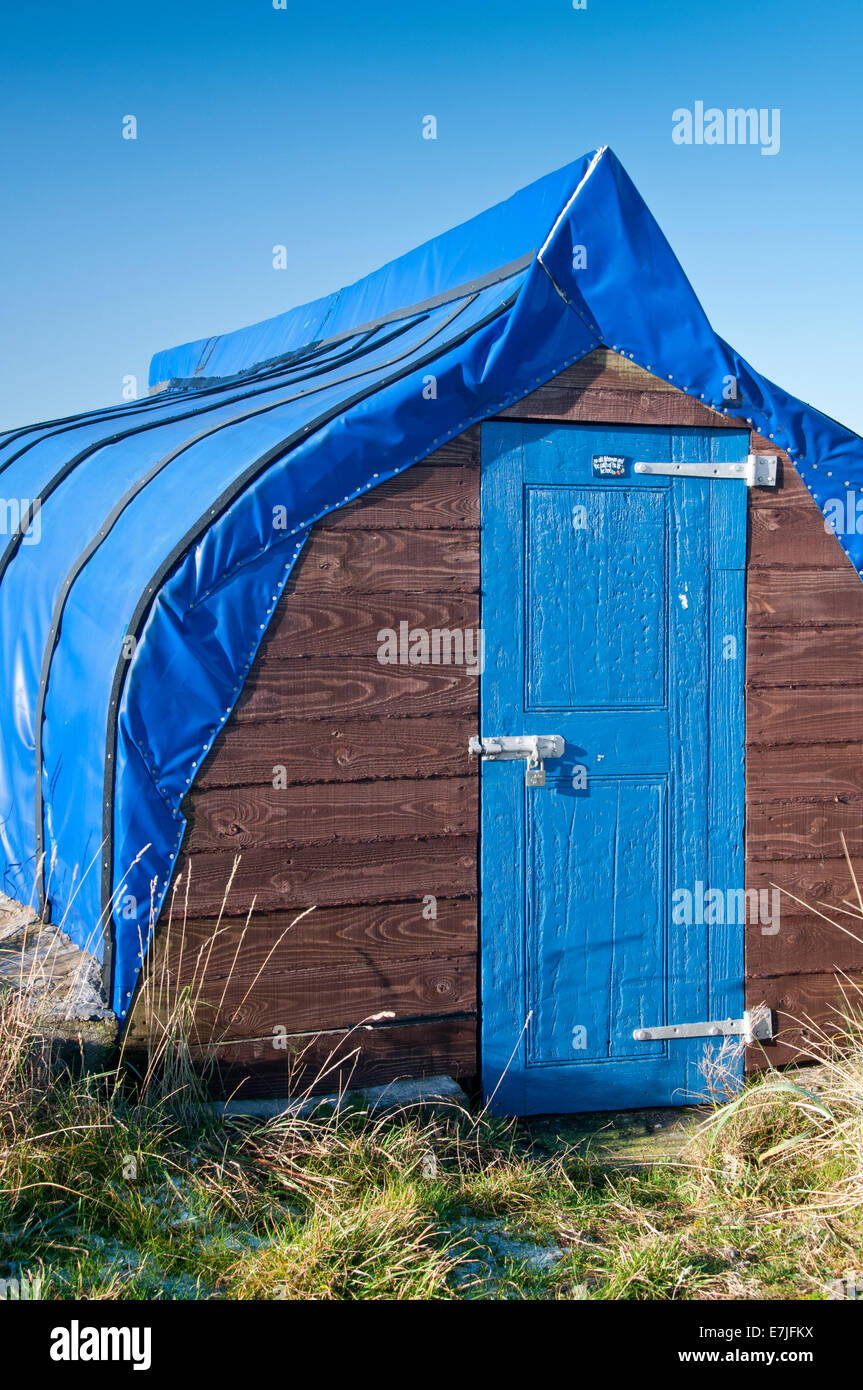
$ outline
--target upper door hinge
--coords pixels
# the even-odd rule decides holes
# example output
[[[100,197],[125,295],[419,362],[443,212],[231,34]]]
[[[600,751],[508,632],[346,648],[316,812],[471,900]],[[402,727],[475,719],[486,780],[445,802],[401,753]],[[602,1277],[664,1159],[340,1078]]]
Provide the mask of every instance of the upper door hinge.
[[[749,454],[746,460],[734,462],[635,462],[634,471],[641,474],[666,475],[685,477],[703,477],[721,479],[738,479],[745,482],[747,486],[775,487],[777,483],[778,456]]]

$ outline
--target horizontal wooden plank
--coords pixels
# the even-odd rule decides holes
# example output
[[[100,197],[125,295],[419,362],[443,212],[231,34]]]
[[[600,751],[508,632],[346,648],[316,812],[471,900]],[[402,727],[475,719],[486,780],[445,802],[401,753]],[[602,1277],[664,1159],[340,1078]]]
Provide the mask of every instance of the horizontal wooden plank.
[[[253,670],[232,717],[237,724],[280,719],[347,719],[373,717],[383,720],[400,717],[438,716],[477,716],[479,680],[466,667],[381,665],[375,658],[346,657],[330,662],[302,659],[264,663]]]
[[[439,468],[446,467],[467,467],[480,468],[481,427],[477,424],[470,427],[434,450],[423,460],[423,464]]]
[[[788,801],[821,797],[828,799],[836,797],[856,799],[863,796],[863,742],[851,743],[763,746],[750,748],[747,759],[747,792],[753,802]]]
[[[311,1030],[355,1027],[386,1011],[397,1020],[471,1012],[476,1004],[476,954],[470,953],[465,956],[370,962],[357,958],[319,970],[286,972],[264,969],[257,978],[244,972],[233,973],[227,982],[207,974],[195,994],[195,1014],[192,1035],[196,1045],[219,1044],[235,1039],[271,1037]],[[165,1016],[176,990],[142,997],[129,1040],[142,1039],[160,1016]]]
[[[477,890],[477,838],[473,836],[393,843],[386,841],[363,844],[321,845],[284,850],[268,847],[246,849],[242,855],[228,904],[229,913],[238,915],[248,910],[254,901],[257,912],[298,910],[311,905],[328,906],[404,900],[406,892],[419,898],[429,894],[439,897],[473,896]],[[218,915],[222,908],[233,859],[231,852],[194,853],[188,915],[206,917]],[[181,870],[187,873],[189,858],[181,860]]]
[[[652,374],[626,356],[607,347],[599,347],[566,368],[554,378],[557,383],[573,388],[604,387],[610,390],[629,391],[633,389],[674,394],[678,389],[666,378]]]
[[[421,592],[473,593],[479,589],[479,533],[474,530],[459,531],[408,529],[341,531],[316,527],[313,531],[293,571],[288,593],[340,591],[344,593],[355,590],[365,593]]]
[[[808,495],[795,504],[771,495],[771,504],[762,502],[750,508],[749,543],[749,568],[795,568],[804,561],[806,568],[842,569],[850,565],[834,534],[827,529],[816,504]]]
[[[199,775],[195,788],[246,786],[272,779],[275,766],[284,767],[288,783],[298,785],[331,781],[344,782],[377,778],[477,776],[480,762],[467,756],[468,739],[477,729],[476,715],[459,717],[353,721],[347,722],[278,720],[250,725],[228,722]]]
[[[811,687],[792,689],[749,689],[746,700],[747,740],[749,744],[772,744],[795,745],[836,743],[847,744],[858,741],[863,727],[863,686],[840,686],[827,691]]]
[[[365,497],[358,499],[323,518],[320,524],[323,529],[340,530],[363,528],[434,528],[453,529],[476,528],[480,525],[479,502],[479,473],[475,467],[456,466],[447,468],[426,464],[416,464],[399,477],[378,485]]]
[[[822,920],[814,914],[800,915],[802,910],[787,899],[780,899],[779,931],[774,934],[763,931],[760,925],[746,925],[746,978],[805,973],[832,973],[838,970],[863,970],[863,921],[822,909],[838,926]]]
[[[477,1073],[477,1018],[471,1016],[326,1034],[295,1040],[287,1052],[277,1052],[272,1046],[272,1039],[229,1045],[216,1052],[217,1071],[213,1081],[213,1093],[244,1098],[337,1092],[361,1085],[375,1085],[397,1080],[445,1074],[467,1083]]]
[[[153,990],[160,989],[162,963],[183,984],[193,984],[205,969],[207,978],[221,980],[238,971],[253,980],[268,957],[267,969],[277,974],[298,971],[317,971],[356,961],[371,963],[466,955],[477,950],[477,903],[475,898],[451,899],[440,897],[431,905],[421,897],[400,902],[317,908],[298,920],[296,912],[254,913],[246,929],[246,917],[224,917],[218,926],[213,918],[183,918],[181,891],[169,926],[167,908],[160,922],[153,957]]]
[[[793,803],[757,802],[750,797],[747,804],[746,827],[747,852],[754,859],[841,858],[843,850],[840,837],[843,833],[851,859],[863,854],[863,799],[843,802],[827,799],[810,800]]]
[[[775,885],[805,903],[803,908],[790,897],[781,899],[781,910],[791,915],[805,915],[810,905],[828,911],[824,904],[841,905],[844,900],[853,899],[853,886],[844,857],[838,858],[784,860],[746,860],[746,885],[761,889]]]
[[[831,628],[827,630],[808,628],[750,631],[747,642],[747,673],[750,680],[760,688],[785,685],[809,685],[820,686],[863,685],[863,625],[854,627]],[[863,595],[863,584],[857,583]]]
[[[579,421],[615,424],[631,424],[710,428],[740,428],[740,422],[721,415],[679,391],[665,392],[661,390],[634,388],[619,389],[606,383],[584,387],[571,385],[561,375],[503,411],[498,418],[506,419]]]
[[[479,624],[479,595],[386,593],[378,595],[342,594],[322,594],[302,592],[289,594],[278,618],[262,644],[260,660],[323,656],[332,657],[351,655],[376,657],[381,645],[378,634],[385,630],[401,634],[401,623],[406,623],[408,636],[414,629],[437,630],[462,633],[454,646],[450,638],[442,638],[441,654],[462,655],[467,640],[467,655],[476,656]]]
[[[255,787],[202,789],[192,801],[190,825],[197,850],[276,846],[286,847],[337,841],[365,842],[384,839],[397,840],[478,833],[478,778],[439,778],[419,781],[408,779],[387,781],[313,784],[306,786],[273,786],[271,779]]]
[[[749,980],[746,993],[747,1008],[765,1003],[777,1012],[778,1041],[765,1046],[764,1052],[757,1048],[747,1049],[747,1067],[753,1069],[768,1065],[783,1065],[817,1054],[825,1036],[843,1032],[842,1012],[845,1007],[842,997],[843,985],[851,1001],[859,1001],[859,990],[863,983],[863,975],[854,972],[846,979],[827,973],[799,974]]]
[[[798,628],[804,625],[833,627],[863,622],[863,585],[849,563],[840,569],[830,570],[811,570],[799,567],[792,570],[751,570],[748,577],[747,592],[747,624],[751,641],[754,630],[772,628]]]

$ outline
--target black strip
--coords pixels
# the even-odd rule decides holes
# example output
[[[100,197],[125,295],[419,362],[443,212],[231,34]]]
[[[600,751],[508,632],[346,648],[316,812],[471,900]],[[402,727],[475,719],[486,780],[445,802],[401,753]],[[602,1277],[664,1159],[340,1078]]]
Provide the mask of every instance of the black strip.
[[[256,382],[266,380],[277,374],[313,363],[318,364],[325,358],[324,365],[328,367],[336,366],[361,350],[370,350],[395,335],[390,334],[370,343],[379,330],[377,326],[367,332],[345,335],[337,340],[314,342],[294,354],[281,354],[264,360],[228,376],[178,378],[169,384],[170,388],[188,393],[196,392],[202,395],[231,386],[239,386],[254,378]],[[398,330],[403,333],[428,316],[420,314],[398,322],[403,326]],[[350,353],[334,351],[345,340],[354,345]],[[289,360],[288,366],[283,366],[287,356]]]
[[[187,532],[158,568],[138,602],[125,632],[137,639],[154,600],[169,573],[198,539],[231,504],[242,491],[278,459],[285,456],[294,446],[322,429],[331,421],[373,395],[439,357],[442,349],[437,348],[332,407],[300,430],[267,451],[226,488],[216,501]],[[114,777],[117,737],[117,712],[128,663],[121,655],[115,669],[108,708],[103,797],[103,859],[102,868],[103,980],[108,1001],[112,1002],[114,987],[115,941],[113,912],[114,810],[115,781]],[[486,315],[446,343],[444,351],[452,350],[509,309],[519,295],[517,289]]]

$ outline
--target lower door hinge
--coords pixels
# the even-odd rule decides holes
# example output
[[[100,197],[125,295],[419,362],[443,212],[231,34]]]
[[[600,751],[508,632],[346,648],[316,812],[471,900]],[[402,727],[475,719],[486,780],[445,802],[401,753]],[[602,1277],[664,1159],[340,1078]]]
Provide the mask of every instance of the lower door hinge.
[[[766,1007],[760,1006],[752,1010],[745,1011],[742,1018],[679,1024],[636,1029],[632,1032],[634,1040],[642,1042],[670,1039],[686,1039],[704,1037],[741,1036],[748,1045],[758,1040],[768,1040],[774,1038],[773,1011]]]

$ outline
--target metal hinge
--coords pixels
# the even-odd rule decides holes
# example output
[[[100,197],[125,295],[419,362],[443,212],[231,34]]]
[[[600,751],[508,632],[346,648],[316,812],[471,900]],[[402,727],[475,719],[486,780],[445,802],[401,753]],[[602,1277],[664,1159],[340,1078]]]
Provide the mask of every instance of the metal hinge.
[[[666,475],[685,477],[703,477],[721,479],[738,479],[744,481],[748,487],[758,486],[775,487],[777,483],[778,455],[758,455],[750,454],[745,461],[730,462],[635,462],[634,471],[641,474]]]
[[[768,1040],[774,1038],[773,1014],[771,1009],[761,1006],[752,1010],[745,1011],[742,1018],[672,1025],[637,1029],[633,1031],[633,1040],[645,1042],[670,1039],[685,1039],[702,1037],[741,1036],[748,1045],[758,1040]]]

